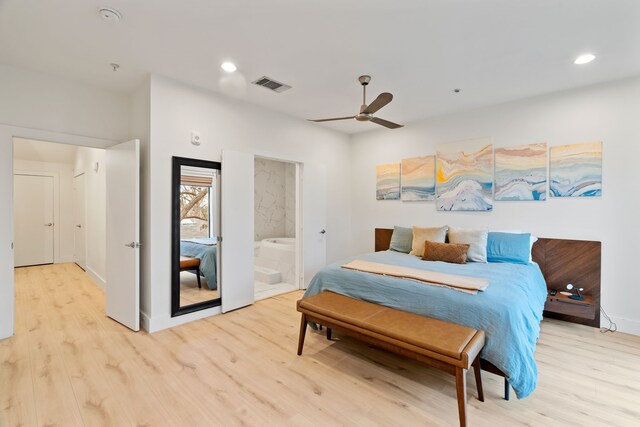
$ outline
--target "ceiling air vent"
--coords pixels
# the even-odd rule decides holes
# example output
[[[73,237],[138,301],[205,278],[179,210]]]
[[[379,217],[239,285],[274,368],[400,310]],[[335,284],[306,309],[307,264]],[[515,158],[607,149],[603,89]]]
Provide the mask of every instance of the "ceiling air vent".
[[[278,93],[280,93],[292,88],[291,86],[281,83],[265,76],[264,76],[252,82],[253,84],[264,87]]]

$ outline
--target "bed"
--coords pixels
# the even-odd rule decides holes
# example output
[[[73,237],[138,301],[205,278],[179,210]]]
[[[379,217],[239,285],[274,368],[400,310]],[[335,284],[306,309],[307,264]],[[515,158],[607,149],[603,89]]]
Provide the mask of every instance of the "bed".
[[[205,277],[208,289],[213,290],[217,290],[217,242],[215,238],[200,238],[196,239],[188,239],[180,240],[180,255],[186,257],[193,258],[197,258],[201,261],[199,266],[201,274]]]
[[[424,261],[417,257],[402,253],[385,250],[355,257],[327,266],[316,275],[310,283],[305,296],[315,295],[323,291],[331,291],[351,297],[442,320],[484,330],[487,340],[481,356],[492,372],[504,375],[520,399],[532,394],[537,384],[537,368],[534,355],[547,294],[547,285],[538,264],[532,263],[527,265],[503,263],[468,263],[463,265]],[[490,284],[486,291],[472,295],[449,288],[434,286],[410,280],[345,269],[341,265],[356,259],[466,276],[489,279]]]

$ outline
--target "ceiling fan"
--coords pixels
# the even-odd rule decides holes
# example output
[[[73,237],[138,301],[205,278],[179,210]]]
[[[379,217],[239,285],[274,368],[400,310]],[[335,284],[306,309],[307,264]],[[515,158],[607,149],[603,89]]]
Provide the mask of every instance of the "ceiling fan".
[[[322,122],[353,119],[360,121],[369,121],[386,127],[390,129],[394,129],[404,127],[402,125],[375,117],[373,114],[391,102],[393,98],[393,94],[386,92],[382,93],[369,105],[366,104],[366,88],[371,80],[371,77],[367,75],[361,75],[358,80],[363,87],[363,103],[358,114],[354,116],[343,117],[323,119],[308,119],[309,121],[316,122]]]

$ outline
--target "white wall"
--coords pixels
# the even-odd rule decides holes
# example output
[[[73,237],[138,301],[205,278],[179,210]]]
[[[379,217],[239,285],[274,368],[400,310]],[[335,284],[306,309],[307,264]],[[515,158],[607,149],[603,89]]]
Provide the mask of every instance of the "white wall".
[[[54,263],[60,263],[72,262],[74,253],[74,225],[73,196],[73,165],[65,163],[46,162],[23,160],[15,159],[14,164],[14,172],[49,173],[57,174],[54,178]],[[21,215],[17,211],[15,215]]]
[[[151,293],[151,306],[143,323],[153,331],[189,319],[183,316],[171,320],[170,313],[171,191],[171,156],[178,156],[215,161],[220,161],[222,148],[247,151],[270,156],[325,164],[328,172],[328,201],[327,248],[328,260],[332,261],[349,255],[350,200],[349,181],[350,175],[349,138],[345,135],[243,102],[230,99],[157,76],[151,76],[150,210],[153,214],[150,219],[150,233],[145,243],[151,247],[150,281],[145,284]],[[201,133],[202,145],[198,148],[190,144],[190,133],[193,129]],[[213,310],[204,310],[199,316],[211,315]]]
[[[74,177],[84,173],[85,179],[85,203],[86,209],[85,213],[86,267],[87,272],[97,284],[103,288],[107,287],[106,266],[106,185],[105,160],[106,152],[102,149],[83,147],[78,147],[74,168]],[[98,162],[98,171],[93,171],[93,164]]]
[[[12,200],[13,192],[12,153],[13,137],[21,137],[97,147],[105,147],[127,138],[128,132],[128,96],[73,81],[0,64],[0,141],[0,338],[11,336],[13,332],[13,304],[14,298],[13,275],[13,253],[11,246],[13,235]]]
[[[379,227],[450,224],[460,226],[500,229],[526,229],[541,237],[602,240],[602,304],[609,314],[617,320],[620,330],[640,334],[640,289],[638,285],[636,244],[640,239],[640,223],[637,219],[640,203],[636,188],[637,163],[640,158],[640,77],[510,103],[463,113],[410,123],[405,128],[395,131],[381,130],[357,135],[352,138],[352,246],[354,254],[373,250],[373,228]],[[464,212],[437,212],[434,202],[375,201],[375,164],[397,162],[404,158],[435,153],[436,144],[491,135],[495,147],[541,142],[546,142],[551,146],[601,140],[603,144],[603,194],[602,198],[566,199],[553,198],[545,202],[495,202],[492,213]]]
[[[291,163],[280,162],[256,157],[254,169],[254,240],[259,241],[266,238],[281,237],[295,237],[295,165]]]
[[[128,134],[128,96],[79,82],[11,66],[0,64],[0,123],[15,126],[115,140],[124,141]]]

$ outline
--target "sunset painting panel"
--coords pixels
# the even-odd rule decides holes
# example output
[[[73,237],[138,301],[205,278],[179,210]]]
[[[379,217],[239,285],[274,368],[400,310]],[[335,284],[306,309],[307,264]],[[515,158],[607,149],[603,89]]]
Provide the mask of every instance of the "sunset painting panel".
[[[377,200],[396,200],[400,199],[400,166],[399,162],[394,164],[384,164],[376,166],[376,182],[377,186],[376,197]]]
[[[547,143],[538,143],[513,147],[495,148],[495,201],[543,201],[547,199]]]
[[[593,143],[565,145],[550,148],[550,193],[552,197],[596,197],[602,195],[602,142],[593,142]]]
[[[402,184],[401,191],[401,197],[403,201],[430,201],[435,200],[435,156],[431,155],[405,159],[402,160],[401,173],[401,180]]]
[[[493,207],[493,147],[490,137],[472,140],[442,144],[437,146],[436,171],[436,191],[437,209],[447,211],[491,211]]]

